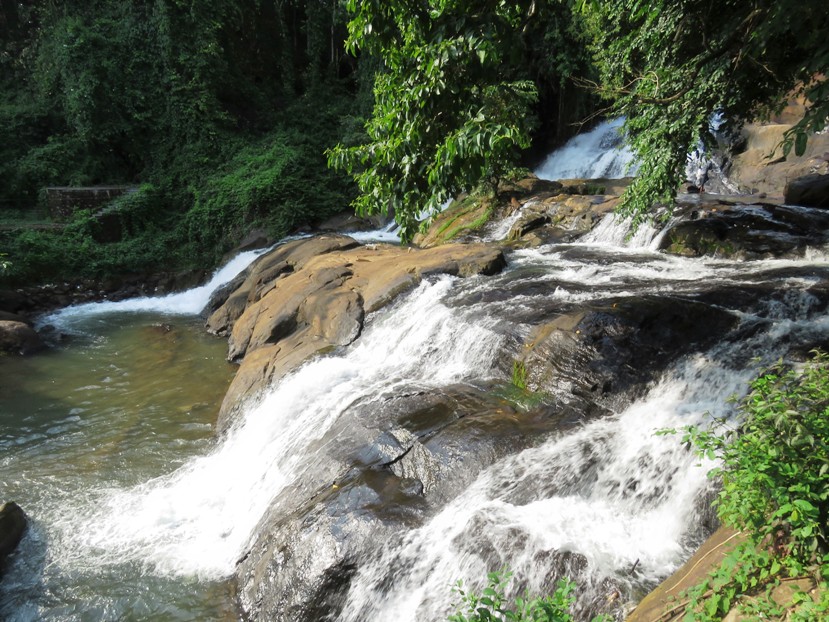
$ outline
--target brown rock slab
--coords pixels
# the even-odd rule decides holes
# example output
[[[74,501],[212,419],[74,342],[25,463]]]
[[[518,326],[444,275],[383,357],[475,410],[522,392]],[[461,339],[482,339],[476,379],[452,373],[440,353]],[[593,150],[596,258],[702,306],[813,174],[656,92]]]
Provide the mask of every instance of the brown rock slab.
[[[361,333],[365,314],[377,310],[430,275],[445,274],[458,276],[489,275],[499,272],[506,265],[501,249],[482,244],[450,244],[423,250],[384,244],[361,246],[346,236],[321,236],[287,244],[261,257],[244,280],[211,315],[207,323],[212,332],[229,334],[228,360],[240,361],[240,367],[224,399],[219,416],[219,428],[224,429],[230,424],[231,414],[239,411],[243,403],[314,355],[352,343]]]
[[[683,619],[684,607],[680,606],[679,594],[701,581],[714,568],[720,564],[725,556],[744,540],[744,536],[732,529],[723,527],[715,532],[696,552],[691,559],[643,599],[632,613],[627,617],[626,622],[666,622]]]

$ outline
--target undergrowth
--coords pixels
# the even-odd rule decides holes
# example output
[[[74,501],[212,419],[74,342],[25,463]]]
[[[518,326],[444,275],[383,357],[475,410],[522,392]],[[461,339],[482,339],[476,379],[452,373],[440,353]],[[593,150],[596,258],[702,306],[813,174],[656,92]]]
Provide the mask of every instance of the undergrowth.
[[[751,384],[750,393],[738,404],[743,423],[736,429],[721,419],[710,430],[691,426],[684,430],[683,440],[694,446],[699,454],[721,461],[708,475],[722,480],[722,488],[715,503],[721,522],[742,532],[746,540],[729,554],[706,578],[683,594],[683,601],[672,609],[682,613],[684,622],[716,622],[734,608],[756,620],[783,618],[791,622],[829,620],[829,355],[816,351],[813,358],[800,369],[785,369],[781,363],[768,370]],[[777,603],[772,597],[773,589],[782,583],[791,583],[804,578],[817,588],[818,599],[804,592],[797,593],[791,603]]]
[[[558,582],[552,595],[542,597],[530,595],[528,592],[510,602],[505,595],[506,588],[513,574],[505,571],[488,573],[488,584],[479,595],[465,591],[460,580],[452,591],[461,598],[458,612],[448,617],[449,622],[573,622],[570,610],[574,600],[571,596],[576,584],[564,578]],[[592,622],[610,622],[611,618],[607,616],[596,616]]]

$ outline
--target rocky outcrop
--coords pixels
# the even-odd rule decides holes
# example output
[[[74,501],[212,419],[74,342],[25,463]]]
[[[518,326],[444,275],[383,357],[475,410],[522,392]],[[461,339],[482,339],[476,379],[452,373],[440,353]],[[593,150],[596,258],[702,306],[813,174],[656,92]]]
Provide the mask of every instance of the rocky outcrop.
[[[748,124],[743,129],[742,151],[733,155],[728,173],[729,179],[738,185],[742,191],[752,194],[762,193],[773,197],[782,197],[788,181],[815,173],[826,175],[829,171],[829,160],[826,155],[829,150],[829,133],[818,134],[810,136],[806,150],[800,157],[792,151],[785,158],[780,147],[786,132],[793,126],[785,119],[786,123]]]
[[[559,194],[545,198],[535,198],[528,201],[523,205],[517,219],[508,232],[507,239],[511,241],[522,240],[534,245],[555,242],[570,242],[590,231],[601,218],[609,213],[618,203],[618,197],[601,195],[566,195]]]
[[[444,274],[460,276],[496,273],[504,267],[505,261],[500,249],[482,245],[449,245],[426,250],[403,248],[390,245],[361,246],[346,236],[331,235],[289,242],[261,258],[232,292],[225,291],[226,298],[222,304],[212,302],[213,311],[207,321],[209,332],[229,335],[229,360],[240,362],[240,367],[222,405],[218,427],[225,429],[231,414],[241,408],[242,403],[313,355],[353,342],[361,332],[365,314],[379,309],[429,275]]]
[[[426,232],[415,236],[414,243],[423,248],[438,246],[451,240],[468,241],[484,239],[517,243],[533,246],[553,242],[571,242],[591,230],[601,218],[618,206],[619,196],[631,179],[564,180],[560,181],[542,180],[531,174],[523,179],[502,183],[494,196],[472,195],[461,197],[435,218]],[[506,229],[500,223],[512,222]]]
[[[327,458],[336,461],[336,476],[326,480],[318,476],[319,471],[331,472],[332,466],[309,471],[317,492],[303,497],[290,489],[275,502],[280,507],[261,524],[247,557],[240,562],[237,573],[241,606],[247,619],[297,622],[322,620],[338,609],[352,577],[361,562],[381,552],[380,545],[404,527],[418,524],[430,513],[471,483],[480,471],[500,457],[524,447],[536,435],[560,423],[558,417],[543,418],[522,413],[484,387],[452,386],[432,392],[415,391],[393,393],[374,403],[361,405],[355,414],[323,440],[331,449]]]
[[[7,557],[15,551],[27,528],[28,521],[26,516],[22,509],[14,502],[8,502],[0,506],[0,576],[1,578]]]
[[[551,392],[587,413],[595,412],[598,406],[606,408],[619,408],[629,401],[673,361],[690,352],[702,350],[719,340],[738,323],[738,318],[721,307],[679,297],[636,296],[602,301],[600,305],[591,304],[538,325],[525,344],[521,359],[527,371],[527,385],[531,390]]]
[[[784,199],[787,204],[822,208],[829,208],[829,174],[819,174],[815,173],[801,177],[788,182],[785,189]],[[824,156],[829,162],[829,152]]]
[[[23,355],[29,355],[39,351],[46,347],[44,343],[36,331],[23,321],[5,320],[0,320],[0,353]]]
[[[668,227],[659,248],[673,254],[688,256],[708,255],[749,259],[780,256],[803,251],[807,247],[824,243],[829,237],[829,213],[825,210],[775,204],[771,203],[739,204],[730,200],[713,200],[681,203],[679,213],[685,217]]]

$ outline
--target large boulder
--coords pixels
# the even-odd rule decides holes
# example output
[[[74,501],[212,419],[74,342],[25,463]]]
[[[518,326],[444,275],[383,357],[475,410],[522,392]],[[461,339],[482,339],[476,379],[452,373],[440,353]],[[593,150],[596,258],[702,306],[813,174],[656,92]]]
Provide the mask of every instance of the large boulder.
[[[361,404],[321,441],[328,448],[324,464],[314,464],[301,483],[305,495],[286,489],[260,526],[248,553],[237,568],[240,604],[247,619],[304,622],[326,619],[342,606],[342,599],[358,566],[380,552],[384,543],[405,526],[416,525],[469,484],[481,470],[509,452],[518,450],[559,422],[554,416],[543,419],[513,410],[509,402],[487,390],[454,385],[434,392],[403,391],[366,404]]]
[[[26,530],[28,521],[26,516],[22,509],[14,502],[8,502],[0,506],[0,578],[2,575],[6,560],[9,555],[15,551]]]
[[[744,139],[742,152],[733,155],[728,175],[730,181],[749,193],[762,193],[775,197],[783,197],[787,181],[815,173],[829,174],[829,162],[826,157],[829,147],[829,133],[810,135],[806,150],[800,157],[792,151],[784,158],[780,147],[787,131],[791,129],[790,119],[786,119],[784,123],[756,124],[747,124],[742,131]]]
[[[36,331],[27,324],[21,321],[9,320],[0,320],[0,353],[23,355],[27,355],[32,354],[45,348],[46,346]]]
[[[525,345],[521,360],[527,373],[526,384],[531,390],[549,392],[587,413],[596,411],[597,407],[618,409],[635,397],[671,363],[687,353],[702,350],[720,339],[738,323],[737,317],[719,306],[673,296],[645,296],[614,299],[584,306],[536,326]]]
[[[784,195],[784,199],[787,204],[794,205],[824,208],[829,208],[829,174],[811,174],[793,180],[787,183]]]
[[[225,302],[214,309],[207,322],[208,330],[218,334],[229,334],[228,360],[240,362],[240,367],[224,399],[219,416],[219,428],[224,430],[230,422],[230,415],[240,410],[243,403],[314,355],[352,343],[361,333],[365,314],[381,308],[428,276],[442,274],[461,276],[496,273],[506,265],[501,249],[480,244],[449,245],[423,250],[381,244],[361,246],[346,236],[321,236],[287,244],[261,257],[234,292],[225,292]]]
[[[673,254],[688,256],[709,255],[750,259],[781,256],[801,252],[808,247],[824,243],[827,239],[829,228],[829,211],[768,203],[738,204],[723,200],[680,204],[680,210],[685,215],[669,227],[661,239],[660,249]]]

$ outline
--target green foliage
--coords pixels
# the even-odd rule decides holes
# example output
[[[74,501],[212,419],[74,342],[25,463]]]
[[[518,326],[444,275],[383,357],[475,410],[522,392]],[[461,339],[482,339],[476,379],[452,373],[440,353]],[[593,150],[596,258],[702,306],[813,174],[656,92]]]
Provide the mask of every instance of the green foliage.
[[[122,271],[167,270],[212,264],[254,225],[280,236],[299,224],[313,222],[345,207],[354,193],[346,178],[329,172],[323,151],[341,138],[341,117],[354,110],[351,80],[337,80],[352,71],[342,51],[346,19],[336,1],[263,3],[258,0],[234,0],[220,4],[199,0],[159,0],[124,3],[111,0],[49,3],[7,3],[0,7],[0,169],[0,208],[7,223],[43,204],[42,187],[143,183],[141,192],[123,197],[105,210],[118,216],[124,240],[103,246],[82,236],[96,233],[95,217],[61,231],[19,229],[1,234],[14,266],[2,276],[9,283],[73,278]]]
[[[353,204],[360,215],[393,212],[405,241],[417,232],[421,215],[434,215],[445,201],[482,183],[494,187],[521,150],[529,147],[533,120],[531,111],[539,92],[531,78],[532,64],[522,62],[532,55],[525,36],[539,24],[548,24],[546,14],[563,15],[558,3],[512,2],[489,3],[476,0],[434,0],[417,6],[404,2],[379,3],[368,0],[349,0],[346,4],[352,18],[349,24],[349,45],[381,58],[384,64],[374,80],[374,111],[365,127],[368,141],[354,146],[341,145],[329,152],[329,164],[353,175],[361,193]],[[570,70],[562,55],[557,66],[563,71]],[[567,29],[549,29],[561,38]]]
[[[576,585],[566,579],[560,580],[551,596],[541,597],[532,596],[528,593],[510,603],[505,596],[506,587],[512,577],[512,573],[505,571],[488,573],[488,584],[479,595],[465,591],[460,580],[452,591],[461,597],[462,607],[457,613],[449,616],[448,622],[572,622],[572,617],[569,611],[573,601],[571,594]],[[609,622],[610,618],[606,616],[593,618],[593,622]]]
[[[821,3],[794,0],[749,2],[730,0],[714,3],[702,0],[644,2],[639,0],[582,1],[582,9],[590,25],[592,47],[601,78],[597,88],[613,102],[614,113],[627,116],[625,129],[641,163],[639,175],[626,192],[621,211],[640,220],[650,213],[655,203],[671,201],[679,183],[687,154],[699,139],[709,142],[708,124],[711,113],[721,109],[731,119],[753,120],[781,109],[791,95],[802,95],[810,105],[806,114],[787,137],[785,148],[803,152],[808,133],[822,129],[829,119],[829,83],[825,78],[829,65],[829,42],[824,35],[829,25],[829,14]]]
[[[722,421],[720,430],[687,429],[684,440],[695,446],[701,455],[720,460],[721,466],[711,471],[710,476],[722,478],[722,489],[716,502],[718,514],[723,523],[742,531],[748,540],[735,549],[705,581],[689,590],[685,620],[717,621],[736,604],[743,602],[746,595],[755,595],[784,578],[811,575],[817,577],[823,591],[822,601],[817,604],[803,600],[794,612],[806,620],[809,612],[829,610],[829,355],[816,351],[814,358],[800,370],[786,370],[778,365],[753,382],[750,393],[739,405],[744,419],[739,429],[732,430]],[[761,606],[755,600],[750,606]]]

